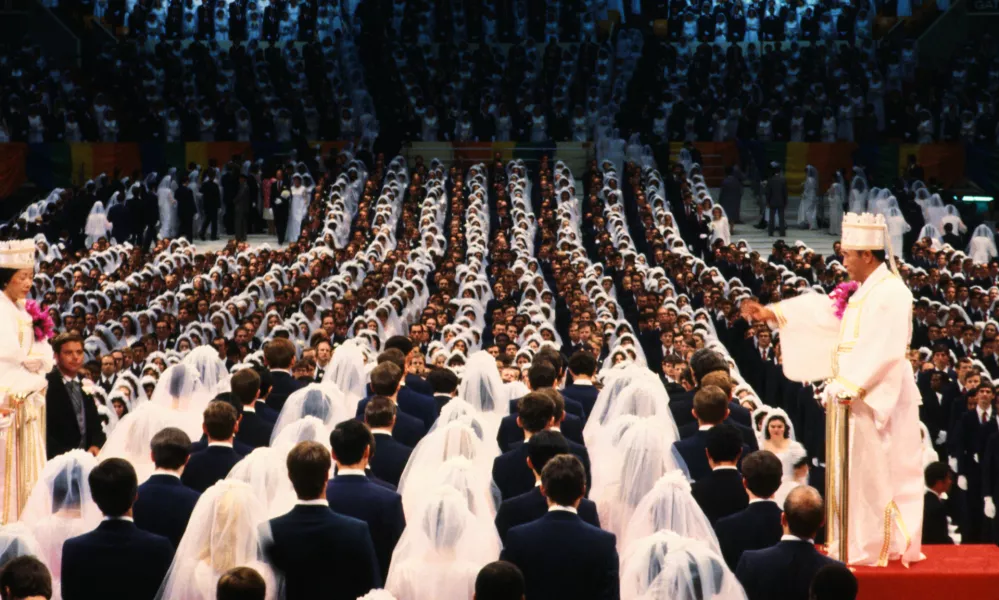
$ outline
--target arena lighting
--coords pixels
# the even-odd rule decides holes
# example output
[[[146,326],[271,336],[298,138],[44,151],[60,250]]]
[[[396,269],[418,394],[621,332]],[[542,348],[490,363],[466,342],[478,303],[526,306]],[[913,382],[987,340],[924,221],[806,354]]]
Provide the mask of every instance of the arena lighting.
[[[959,199],[961,202],[970,203],[989,203],[995,200],[995,198],[991,196],[966,195],[961,197],[955,196],[955,199]]]

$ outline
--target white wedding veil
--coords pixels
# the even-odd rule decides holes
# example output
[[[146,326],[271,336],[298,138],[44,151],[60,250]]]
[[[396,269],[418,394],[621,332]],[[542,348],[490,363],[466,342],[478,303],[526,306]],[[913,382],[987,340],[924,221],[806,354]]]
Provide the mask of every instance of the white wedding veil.
[[[127,460],[135,469],[139,484],[145,482],[153,472],[154,466],[151,456],[151,442],[154,435],[168,427],[180,427],[182,420],[178,413],[160,405],[148,402],[142,404],[124,416],[117,424],[100,451],[98,459],[117,458]]]
[[[195,348],[183,359],[183,363],[194,366],[205,392],[210,399],[221,393],[230,391],[230,375],[224,361],[219,358],[217,350],[211,346],[200,346]]]
[[[15,522],[0,527],[0,571],[9,561],[22,556],[33,556],[44,562],[44,557],[40,546],[30,529],[24,522]]]
[[[675,471],[663,476],[637,506],[621,539],[620,547],[627,553],[633,543],[658,531],[669,531],[684,537],[703,542],[719,553],[720,547],[712,526],[702,510],[691,494],[690,484],[681,472]]]
[[[259,447],[239,461],[227,475],[226,480],[239,481],[246,483],[252,488],[257,498],[264,506],[270,519],[287,513],[294,507],[297,497],[288,475],[286,447]]]
[[[621,573],[621,600],[744,600],[746,596],[739,582],[718,554],[708,546],[696,540],[688,539],[671,532],[662,531],[636,541],[628,555],[622,560]]]
[[[339,390],[328,384],[317,384],[313,383],[289,395],[279,415],[272,432],[272,442],[276,440],[286,426],[305,417],[314,417],[321,421],[326,429],[327,437],[342,415],[337,415],[337,398]]]

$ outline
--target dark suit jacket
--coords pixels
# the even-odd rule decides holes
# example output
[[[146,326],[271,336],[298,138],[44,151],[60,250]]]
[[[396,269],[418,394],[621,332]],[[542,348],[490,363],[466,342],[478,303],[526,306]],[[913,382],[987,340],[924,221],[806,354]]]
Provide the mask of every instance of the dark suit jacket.
[[[342,515],[361,520],[367,523],[380,569],[380,574],[383,580],[387,575],[392,553],[406,525],[401,498],[399,494],[389,490],[361,475],[336,475],[327,485],[326,494],[331,510]]]
[[[248,455],[253,451],[253,447],[237,439],[234,439],[233,448],[240,457]],[[207,437],[204,433],[199,440],[192,443],[190,453],[193,454],[205,450],[208,446],[208,441]]]
[[[220,446],[210,446],[203,450],[192,454],[184,471],[181,480],[188,487],[199,492],[203,492],[209,487],[226,477],[230,471],[239,461],[242,457],[232,448]]]
[[[565,405],[565,412],[566,416],[574,416],[583,419],[586,414],[583,405],[571,398],[562,397]],[[519,399],[509,400],[509,415],[515,415],[518,411],[518,407]]]
[[[781,522],[782,509],[774,501],[760,501],[748,505],[745,509],[720,519],[714,525],[721,549],[726,562],[734,572],[742,555],[746,551],[767,548],[778,544],[783,533]]]
[[[697,423],[692,413],[694,391],[690,391],[670,397],[669,406],[671,413],[678,428],[682,427],[690,423]],[[749,411],[734,401],[730,401],[729,406],[730,414],[728,418],[746,427],[752,427],[752,418]]]
[[[274,427],[274,423],[268,421],[255,412],[243,412],[238,431],[235,439],[253,448],[269,446],[272,432]]]
[[[752,451],[758,450],[758,441],[752,429],[734,420],[730,415],[723,423],[733,426],[740,433],[744,445]],[[699,427],[697,422],[694,421],[679,428],[679,434],[681,439],[685,439],[691,437],[697,433]]]
[[[584,411],[584,423],[593,410],[599,391],[592,385],[582,385],[574,384],[563,387],[562,393],[564,398],[573,400],[581,405]]]
[[[742,476],[739,471],[732,469],[719,469],[711,471],[692,484],[691,491],[693,497],[713,525],[720,519],[745,509],[748,503],[748,497],[742,482]]]
[[[946,507],[939,497],[930,491],[926,491],[924,495],[924,506],[922,540],[922,544],[953,544],[949,532]]]
[[[375,442],[374,453],[369,462],[370,470],[380,479],[393,485],[397,486],[413,449],[400,442],[391,435],[375,434]]]
[[[535,486],[530,491],[508,499],[502,502],[497,512],[495,524],[501,539],[505,544],[507,532],[514,527],[535,521],[546,515],[548,511],[547,499],[541,494],[540,487]],[[586,523],[598,528],[600,527],[599,518],[595,503],[584,497],[577,508],[579,517]]]
[[[526,585],[526,600],[546,600],[560,598],[578,600],[617,600],[619,596],[618,554],[615,547],[616,539],[614,535],[586,523],[579,516],[563,511],[552,511],[535,521],[512,528],[506,533],[506,544],[499,558],[516,564],[523,574]]]
[[[355,600],[372,589],[380,587],[382,582],[378,563],[367,524],[363,521],[335,513],[324,505],[296,505],[290,512],[269,522],[272,540],[265,550],[270,562],[284,577],[284,599],[289,600],[315,600],[317,590],[325,590],[324,598],[331,600]]]
[[[280,371],[272,371],[271,373],[273,382],[271,390],[266,399],[266,404],[279,413],[288,396],[305,386],[290,374]]]
[[[530,491],[535,485],[535,477],[533,472],[527,464],[528,452],[527,444],[522,441],[512,445],[510,450],[494,459],[492,478],[500,492],[502,500],[506,500]],[[590,487],[590,462],[587,450],[584,446],[567,440],[572,454],[576,456],[582,462],[587,478],[587,491]]]
[[[254,408],[257,414],[265,420],[273,424],[276,423],[279,413],[271,407],[267,405],[265,401],[259,401],[255,403]]]
[[[46,396],[46,451],[48,459],[78,448],[87,449],[93,446],[101,447],[106,438],[101,430],[101,422],[93,399],[82,393],[85,416],[85,432],[80,432],[74,408],[60,371],[56,368],[47,375],[48,385]]]
[[[426,380],[419,376],[414,374],[407,374],[405,377],[405,386],[410,388],[417,393],[426,396],[434,396],[434,389]]]
[[[757,550],[752,550],[744,552],[737,566],[736,575],[745,590],[748,600],[808,600],[810,583],[817,571],[826,564],[835,564],[837,561],[819,553],[813,544],[807,541],[780,541],[773,547]]]
[[[175,550],[167,538],[140,530],[135,524],[125,520],[103,521],[96,529],[80,536],[68,539],[63,545],[61,582],[62,596],[65,600],[88,600],[98,598],[105,600],[153,600],[170,566]],[[114,565],[115,576],[108,576],[107,565]]]
[[[686,464],[690,479],[696,482],[712,472],[706,456],[707,431],[698,430],[693,436],[674,442],[673,450],[678,453]],[[749,453],[749,448],[743,443],[742,457]]]
[[[399,410],[421,421],[425,431],[429,431],[436,420],[438,413],[436,400],[431,396],[424,396],[404,386],[399,389],[396,401]],[[372,396],[368,396],[358,402],[355,418],[360,421],[364,422],[364,411]]]
[[[136,526],[143,530],[168,538],[176,549],[185,531],[192,512],[200,496],[198,492],[182,484],[181,479],[171,475],[152,475],[152,476],[138,487],[138,494],[133,506],[133,515]]]
[[[497,441],[501,452],[507,452],[518,442],[523,442],[524,438],[523,430],[516,423],[517,414],[512,414],[502,418],[497,435]],[[559,429],[566,439],[580,445],[584,445],[582,420],[574,415],[567,414]]]

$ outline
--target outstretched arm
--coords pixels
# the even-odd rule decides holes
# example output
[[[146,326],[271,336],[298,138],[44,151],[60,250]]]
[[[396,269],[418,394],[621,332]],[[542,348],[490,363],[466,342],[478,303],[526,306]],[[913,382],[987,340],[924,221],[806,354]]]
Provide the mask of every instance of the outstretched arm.
[[[809,382],[827,379],[832,376],[832,354],[839,337],[840,321],[834,311],[832,300],[822,294],[806,294],[765,307],[754,301],[744,301],[742,307],[743,315],[756,322],[764,322],[779,330],[782,353],[782,365],[785,376],[794,381]]]

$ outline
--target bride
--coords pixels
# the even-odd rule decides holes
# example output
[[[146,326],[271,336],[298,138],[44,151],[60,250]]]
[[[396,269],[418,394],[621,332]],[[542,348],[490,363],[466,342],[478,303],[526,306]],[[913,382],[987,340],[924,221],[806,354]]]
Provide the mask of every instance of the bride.
[[[781,460],[783,468],[783,481],[794,480],[795,457],[803,452],[803,447],[799,442],[795,441],[792,424],[786,412],[778,408],[770,408],[764,420],[764,425],[762,431],[763,440],[760,446],[761,450],[767,450],[773,453]]]
[[[47,341],[49,335],[44,331],[35,329],[27,299],[32,287],[35,263],[35,243],[30,240],[0,242],[0,323],[0,338],[5,341],[0,347],[0,378],[5,388],[6,395],[0,403],[0,443],[5,450],[0,468],[0,481],[10,482],[3,489],[3,508],[0,523],[5,524],[15,522],[45,463],[46,457],[44,431],[44,390],[47,386],[46,374],[54,367],[53,352]]]

